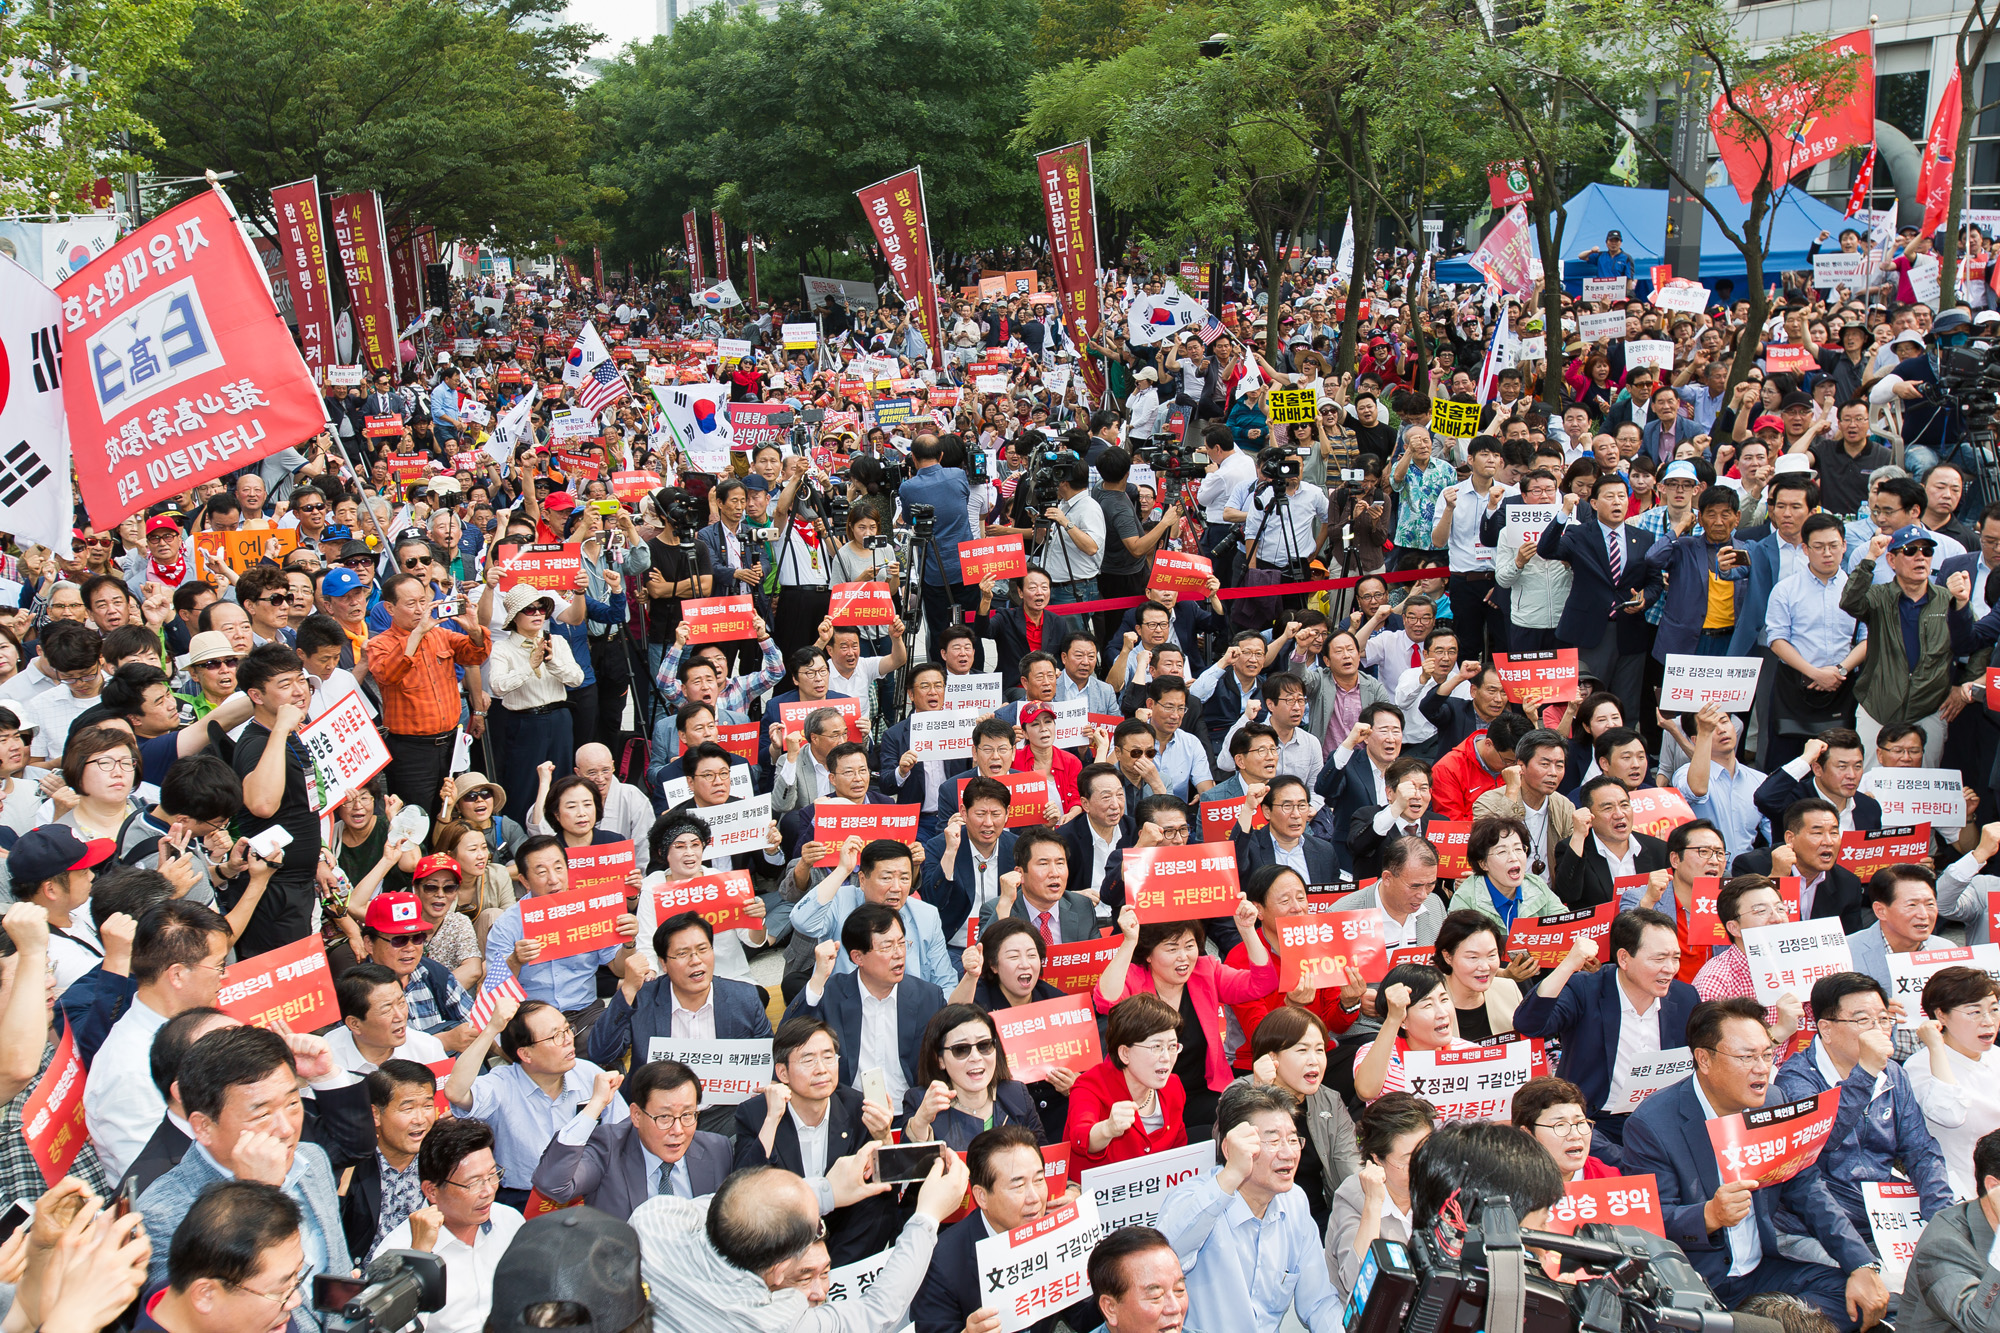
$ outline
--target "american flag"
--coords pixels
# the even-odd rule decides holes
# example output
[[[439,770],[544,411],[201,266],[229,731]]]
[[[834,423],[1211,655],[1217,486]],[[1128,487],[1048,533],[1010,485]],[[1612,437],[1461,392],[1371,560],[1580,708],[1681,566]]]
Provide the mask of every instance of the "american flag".
[[[580,408],[594,416],[618,400],[629,396],[630,389],[616,361],[607,360],[600,363],[588,373],[578,392],[577,403]]]
[[[469,1020],[475,1032],[483,1032],[503,996],[519,1002],[525,1000],[525,994],[517,978],[509,976],[502,984],[487,990],[479,996],[469,1016]]]
[[[1205,346],[1211,346],[1215,340],[1226,332],[1226,328],[1211,314],[1204,317],[1204,322],[1198,331],[1198,336]]]

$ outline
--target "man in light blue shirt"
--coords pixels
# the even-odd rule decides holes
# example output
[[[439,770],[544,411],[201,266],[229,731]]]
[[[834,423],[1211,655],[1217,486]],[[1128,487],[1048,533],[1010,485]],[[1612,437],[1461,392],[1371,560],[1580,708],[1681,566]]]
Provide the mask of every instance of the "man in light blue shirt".
[[[486,989],[493,989],[511,975],[517,979],[527,999],[547,1002],[574,1018],[602,1007],[597,996],[596,971],[604,965],[622,978],[624,962],[631,957],[638,928],[636,915],[621,912],[612,923],[618,944],[578,954],[537,961],[548,948],[547,942],[524,937],[520,902],[514,903],[490,927],[486,950]],[[559,836],[541,835],[524,841],[515,858],[530,897],[561,893],[568,888],[567,853]],[[624,893],[624,885],[607,890]]]
[[[1738,761],[1741,730],[1737,719],[1711,704],[1693,716],[1693,746],[1689,762],[1674,772],[1674,783],[1697,818],[1711,821],[1724,840],[1727,864],[1733,864],[1738,855],[1753,848],[1761,835],[1768,843],[1772,830],[1770,820],[1756,808],[1755,793],[1767,775]]]
[[[1295,1099],[1283,1088],[1245,1080],[1223,1092],[1215,1129],[1225,1160],[1220,1167],[1170,1189],[1162,1201],[1157,1226],[1173,1246],[1186,1276],[1189,1329],[1247,1329],[1252,1333],[1276,1333],[1292,1308],[1309,1333],[1337,1333],[1343,1326],[1344,1301],[1328,1275],[1324,1246],[1305,1195],[1294,1181],[1303,1146],[1294,1119]]]
[[[458,367],[448,364],[442,369],[440,381],[431,392],[431,409],[434,438],[441,444],[459,439],[461,420],[459,410]]]
[[[908,943],[908,973],[949,992],[957,985],[961,973],[953,966],[937,908],[911,896],[921,850],[886,838],[864,843],[858,836],[847,838],[836,867],[809,893],[794,906],[790,918],[794,930],[818,939],[839,939],[847,916],[864,902],[875,903],[899,913]],[[846,973],[856,968],[844,949],[836,955],[835,972]]]

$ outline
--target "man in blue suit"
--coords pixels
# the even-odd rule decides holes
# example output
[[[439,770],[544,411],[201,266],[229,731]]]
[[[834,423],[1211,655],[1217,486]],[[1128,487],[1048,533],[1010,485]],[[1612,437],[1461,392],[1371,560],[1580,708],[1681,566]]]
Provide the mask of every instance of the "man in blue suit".
[[[1749,575],[1736,608],[1736,619],[1728,656],[1770,658],[1766,617],[1772,591],[1783,576],[1805,571],[1809,562],[1803,543],[1802,528],[1819,503],[1819,487],[1807,473],[1788,473],[1772,478],[1767,487],[1768,530],[1749,542]],[[1767,755],[1773,737],[1770,696],[1777,672],[1768,666],[1761,672],[1755,706],[1764,723],[1755,749],[1757,755]]]
[[[1726,1308],[1759,1291],[1789,1291],[1823,1311],[1836,1326],[1851,1329],[1876,1322],[1888,1307],[1888,1296],[1875,1255],[1830,1195],[1815,1164],[1785,1182],[1760,1188],[1753,1180],[1723,1181],[1708,1122],[1764,1107],[1774,1076],[1774,1052],[1761,1005],[1747,998],[1702,1002],[1689,1019],[1687,1034],[1696,1072],[1649,1097],[1630,1117],[1625,1129],[1623,1169],[1629,1174],[1654,1174],[1667,1238],[1678,1244]],[[1791,1260],[1780,1255],[1774,1217],[1781,1202],[1809,1228],[1836,1266]]]
[[[1656,911],[1638,908],[1617,915],[1606,941],[1611,964],[1579,977],[1577,972],[1598,957],[1596,942],[1580,936],[1569,953],[1518,1006],[1514,1025],[1522,1035],[1563,1039],[1559,1075],[1580,1087],[1594,1125],[1592,1155],[1618,1166],[1626,1120],[1625,1078],[1632,1063],[1686,1045],[1686,1020],[1700,999],[1693,986],[1676,978],[1681,953],[1673,920]],[[1625,1032],[1628,1017],[1635,1027]]]
[[[992,778],[976,777],[967,781],[963,812],[953,815],[941,834],[925,842],[923,875],[918,896],[936,907],[954,962],[966,945],[966,922],[976,914],[978,933],[991,924],[1000,893],[1000,878],[1013,870],[1016,834],[1006,828],[1011,800],[1007,787]]]
[[[889,907],[866,902],[847,915],[838,941],[823,940],[815,952],[815,971],[805,987],[789,1004],[784,1018],[806,1016],[826,1023],[837,1036],[840,1049],[840,1083],[858,1088],[865,1039],[871,1039],[865,1051],[872,1067],[880,1067],[886,1079],[891,1109],[902,1107],[906,1089],[916,1082],[916,1064],[923,1033],[931,1017],[944,1005],[943,991],[926,981],[905,975],[906,949],[903,922]],[[873,1032],[864,1033],[864,1014],[893,994],[896,1002],[893,1049],[881,1049],[872,1043]],[[845,950],[855,970],[833,975],[837,952]]]
[[[1630,498],[1629,486],[1622,474],[1606,473],[1594,482],[1590,514],[1572,522],[1551,524],[1539,539],[1538,552],[1544,559],[1562,560],[1572,567],[1572,586],[1556,629],[1557,644],[1577,648],[1580,670],[1604,683],[1606,689],[1624,699],[1641,699],[1650,626],[1644,621],[1644,589],[1649,577],[1644,558],[1653,538],[1625,524]]]
[[[1323,799],[1322,813],[1313,820],[1316,828],[1326,834],[1333,847],[1341,870],[1354,875],[1354,860],[1348,845],[1348,830],[1354,815],[1364,808],[1383,806],[1395,794],[1386,777],[1388,768],[1402,756],[1404,711],[1393,703],[1379,702],[1362,706],[1354,731],[1328,754],[1315,780],[1315,790]]]
[[[696,912],[683,912],[665,919],[653,933],[652,945],[663,974],[639,984],[645,969],[633,968],[610,999],[604,1013],[588,1032],[587,1058],[604,1068],[613,1068],[628,1049],[634,1051],[634,1065],[650,1061],[652,1039],[691,1036],[724,1040],[769,1038],[773,1033],[760,991],[754,984],[715,977],[714,928]],[[687,1014],[696,1030],[676,1032],[675,1012]]]
[[[620,1089],[633,1113],[622,1122],[592,1124],[582,1116],[572,1119],[550,1143],[534,1173],[534,1189],[558,1205],[576,1199],[621,1220],[648,1199],[660,1194],[695,1199],[715,1192],[733,1168],[734,1149],[729,1137],[696,1129],[702,1084],[690,1068],[676,1060],[639,1063]],[[736,1121],[734,1107],[724,1107],[732,1124]]]
[[[947,788],[956,788],[956,779],[972,770],[972,760],[965,758],[919,760],[909,754],[911,723],[907,717],[886,729],[879,743],[879,767],[876,785],[894,804],[917,804],[920,808],[918,839],[929,840],[938,836],[950,815],[944,809]],[[947,669],[941,661],[919,664],[911,673],[909,686],[912,714],[936,713],[944,708]]]
[[[1260,867],[1281,862],[1296,870],[1302,862],[1305,868],[1304,879],[1308,886],[1336,883],[1341,868],[1332,843],[1307,832],[1311,794],[1302,778],[1282,774],[1272,779],[1260,802],[1268,822],[1264,828],[1249,831],[1250,811],[1248,805],[1230,832],[1236,851],[1239,877],[1246,878]]]

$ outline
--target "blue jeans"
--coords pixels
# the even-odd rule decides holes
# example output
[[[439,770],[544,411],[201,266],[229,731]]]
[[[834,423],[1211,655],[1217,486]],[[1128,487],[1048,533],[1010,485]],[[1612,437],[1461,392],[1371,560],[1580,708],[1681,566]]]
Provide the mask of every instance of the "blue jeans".
[[[1094,578],[1077,580],[1070,583],[1053,585],[1051,603],[1063,604],[1086,602],[1096,600],[1098,596],[1097,580]]]

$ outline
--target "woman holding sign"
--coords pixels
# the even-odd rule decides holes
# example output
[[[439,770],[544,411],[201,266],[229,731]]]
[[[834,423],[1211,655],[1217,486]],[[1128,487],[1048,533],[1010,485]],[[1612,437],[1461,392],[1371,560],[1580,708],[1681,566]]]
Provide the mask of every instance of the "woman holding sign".
[[[1357,969],[1349,968],[1345,985],[1317,985],[1303,976],[1299,987],[1285,994],[1274,985],[1270,992],[1255,999],[1229,1006],[1240,1031],[1254,1034],[1268,1015],[1288,1005],[1307,1007],[1329,1031],[1346,1032],[1359,1012],[1366,983]],[[1242,885],[1245,898],[1258,906],[1258,932],[1271,958],[1277,959],[1280,952],[1273,942],[1278,933],[1276,923],[1282,917],[1305,917],[1311,909],[1306,882],[1295,870],[1275,862],[1252,871]],[[1237,944],[1224,960],[1229,967],[1248,968],[1247,945]],[[1237,1072],[1249,1072],[1254,1055],[1247,1044],[1236,1054]]]
[[[1443,975],[1434,968],[1417,964],[1400,964],[1385,975],[1379,991],[1384,1011],[1380,1035],[1357,1055],[1354,1070],[1355,1093],[1364,1102],[1372,1102],[1386,1093],[1410,1091],[1403,1058],[1407,1052],[1429,1052],[1472,1044],[1454,1035],[1455,1017]]]
[[[651,943],[661,918],[659,895],[669,885],[680,884],[714,872],[705,862],[713,837],[706,821],[691,813],[661,815],[649,835],[652,864],[661,868],[645,877],[636,910],[639,925],[635,941],[635,957],[642,968],[655,969],[660,964]],[[767,942],[763,920],[768,909],[763,899],[753,894],[742,904],[743,913],[757,920],[755,928],[731,928],[713,933],[714,975],[725,980],[753,983],[744,946],[761,947]]]
[[[1202,952],[1205,938],[1201,923],[1189,921],[1141,923],[1129,901],[1119,912],[1120,944],[1097,984],[1098,1011],[1109,1012],[1129,995],[1152,993],[1180,1014],[1174,1071],[1184,1089],[1190,1138],[1196,1142],[1209,1138],[1220,1093],[1234,1078],[1223,1049],[1222,1005],[1246,1003],[1271,993],[1276,987],[1277,965],[1256,928],[1259,907],[1247,897],[1238,899],[1235,915],[1249,968],[1231,967]]]
[[[980,936],[980,943],[965,950],[961,962],[964,979],[947,997],[953,1004],[973,1003],[989,1013],[1064,997],[1065,992],[1042,979],[1047,947],[1035,927],[1025,919],[1008,915],[995,920]],[[1077,1078],[1076,1070],[1052,1067],[1043,1079],[1026,1084],[1045,1130],[1067,1124],[1069,1094]]]
[[[1028,1087],[1012,1077],[993,1018],[975,1005],[949,1004],[932,1017],[922,1038],[916,1068],[917,1080],[905,1093],[904,1142],[941,1141],[962,1155],[982,1131],[1004,1125],[1019,1124],[1033,1132],[1040,1143],[1050,1141]]]

